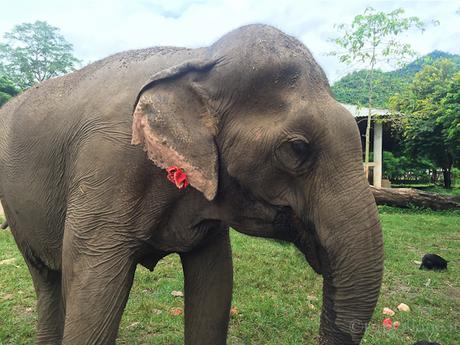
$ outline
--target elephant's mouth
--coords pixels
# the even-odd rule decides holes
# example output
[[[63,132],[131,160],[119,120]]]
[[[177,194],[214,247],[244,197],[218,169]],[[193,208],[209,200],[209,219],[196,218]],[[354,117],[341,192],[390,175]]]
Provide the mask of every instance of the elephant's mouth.
[[[276,215],[274,222],[274,229],[277,239],[288,241],[294,243],[299,250],[303,253],[310,266],[314,269],[316,273],[321,274],[322,272],[319,252],[322,249],[317,238],[314,224],[311,222],[304,222],[297,216],[291,207],[282,207]]]

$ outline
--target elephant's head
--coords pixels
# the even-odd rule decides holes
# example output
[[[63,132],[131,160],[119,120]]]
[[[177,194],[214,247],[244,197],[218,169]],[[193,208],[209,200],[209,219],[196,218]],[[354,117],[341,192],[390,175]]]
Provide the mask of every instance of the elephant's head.
[[[185,169],[191,185],[203,194],[210,206],[208,216],[222,219],[241,232],[291,241],[302,251],[312,267],[325,278],[319,344],[358,344],[370,319],[378,297],[383,268],[383,245],[376,205],[363,172],[361,145],[356,124],[351,115],[332,98],[325,75],[308,50],[298,41],[269,26],[251,25],[231,32],[207,49],[199,50],[199,57],[155,75],[141,91],[134,110],[133,143],[143,143],[149,157],[161,168],[175,165]]]

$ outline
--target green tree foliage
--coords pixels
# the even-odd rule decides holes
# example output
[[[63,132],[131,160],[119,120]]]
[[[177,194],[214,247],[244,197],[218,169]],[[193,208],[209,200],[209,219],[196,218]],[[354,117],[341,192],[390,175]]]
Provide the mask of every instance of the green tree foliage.
[[[422,31],[425,29],[425,24],[417,17],[403,17],[405,11],[401,8],[387,13],[383,12],[377,12],[371,7],[367,7],[363,14],[355,16],[351,25],[343,24],[338,24],[334,26],[339,32],[340,36],[331,40],[342,50],[340,50],[329,53],[338,57],[341,62],[349,64],[354,63],[358,61],[368,66],[371,71],[377,63],[384,61],[387,62],[400,61],[405,58],[414,56],[415,54],[410,45],[406,43],[402,43],[397,40],[398,35],[414,27]]]
[[[459,116],[458,111],[458,93],[459,73],[455,74],[455,66],[449,59],[436,60],[432,65],[428,65],[415,75],[414,79],[407,90],[390,98],[390,107],[401,114],[397,123],[403,134],[406,149],[409,154],[428,158],[443,170],[445,188],[451,188],[451,170],[455,159],[460,159],[458,131]]]
[[[368,123],[366,130],[365,163],[369,163],[369,149],[370,145],[369,141],[372,116],[371,109],[374,105],[373,99],[374,97],[375,71],[376,67],[380,62],[403,61],[407,57],[416,55],[409,44],[398,41],[398,35],[413,28],[423,31],[426,25],[417,17],[404,17],[404,10],[400,8],[387,13],[383,12],[378,12],[369,6],[363,13],[354,17],[351,25],[344,24],[334,25],[339,32],[339,37],[333,39],[332,41],[339,47],[338,51],[331,52],[331,55],[337,56],[341,62],[349,64],[356,62],[364,64],[369,72],[365,82],[367,85],[367,100],[366,104],[369,108]]]
[[[383,176],[384,176],[393,182],[405,182],[408,180],[429,182],[430,177],[428,172],[437,168],[429,161],[431,160],[403,155],[397,156],[391,152],[383,151],[383,168],[384,166]]]
[[[332,90],[337,100],[344,103],[367,106],[368,102],[368,90],[366,82],[369,72],[366,70],[361,70],[350,73],[341,79],[332,86]],[[373,91],[373,108],[388,108],[388,100],[390,96],[396,93],[401,92],[408,83],[405,79],[400,78],[393,74],[379,70],[374,70]]]
[[[9,32],[4,35],[4,42],[0,44],[0,73],[6,76],[22,89],[24,89],[50,78],[63,74],[73,70],[75,65],[78,61],[72,54],[73,49],[72,44],[68,43],[60,33],[59,29],[50,25],[43,21],[37,21],[34,23],[24,23],[16,26]]]
[[[443,110],[438,121],[442,123],[444,128],[444,136],[446,145],[450,147],[457,162],[460,160],[460,72],[457,72],[451,79],[447,87],[447,92],[441,102]]]
[[[5,103],[12,97],[18,94],[19,93],[19,89],[8,79],[4,76],[0,76],[0,107]]]

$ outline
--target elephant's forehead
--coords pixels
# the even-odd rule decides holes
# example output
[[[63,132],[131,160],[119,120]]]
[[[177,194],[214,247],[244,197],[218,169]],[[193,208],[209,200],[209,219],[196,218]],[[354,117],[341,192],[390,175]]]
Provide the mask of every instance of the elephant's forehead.
[[[324,89],[327,84],[327,78],[319,65],[318,65],[310,52],[304,44],[295,38],[288,35],[270,26],[264,25],[249,25],[233,31],[224,36],[208,49],[213,58],[222,58],[225,64],[228,64],[233,74],[237,71],[241,76],[248,77],[262,71],[258,76],[269,75],[276,76],[277,73],[286,74],[285,72],[294,71],[291,76],[291,82],[297,78],[308,80],[309,88],[310,91]],[[297,66],[293,70],[292,66]]]
[[[251,57],[256,60],[263,59],[268,56],[272,56],[286,53],[288,57],[294,58],[299,56],[314,61],[313,57],[307,48],[298,40],[269,25],[255,25],[247,25],[232,31],[225,35],[211,46],[212,51],[222,51],[220,52],[232,51],[237,53],[242,56]],[[236,50],[234,48],[241,48]]]

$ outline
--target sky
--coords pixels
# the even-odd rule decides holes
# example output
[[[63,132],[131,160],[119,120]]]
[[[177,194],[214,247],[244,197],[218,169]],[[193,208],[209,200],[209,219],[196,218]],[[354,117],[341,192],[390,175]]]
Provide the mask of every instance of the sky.
[[[9,31],[17,24],[41,20],[59,28],[66,40],[73,44],[75,56],[81,60],[84,65],[120,51],[159,45],[194,47],[207,46],[229,31],[246,24],[255,23],[270,24],[298,38],[308,47],[325,71],[331,83],[360,66],[347,66],[340,63],[336,57],[327,55],[335,46],[328,40],[337,35],[334,24],[341,23],[351,23],[354,16],[363,12],[366,7],[371,6],[376,9],[387,12],[399,8],[404,8],[407,16],[417,16],[428,23],[437,20],[439,25],[430,25],[423,34],[412,29],[400,39],[411,43],[417,54],[423,55],[434,50],[441,50],[460,55],[460,0],[442,1],[371,1],[353,0],[331,1],[285,0],[91,0],[0,0],[0,36]],[[381,66],[386,70],[390,66]]]

